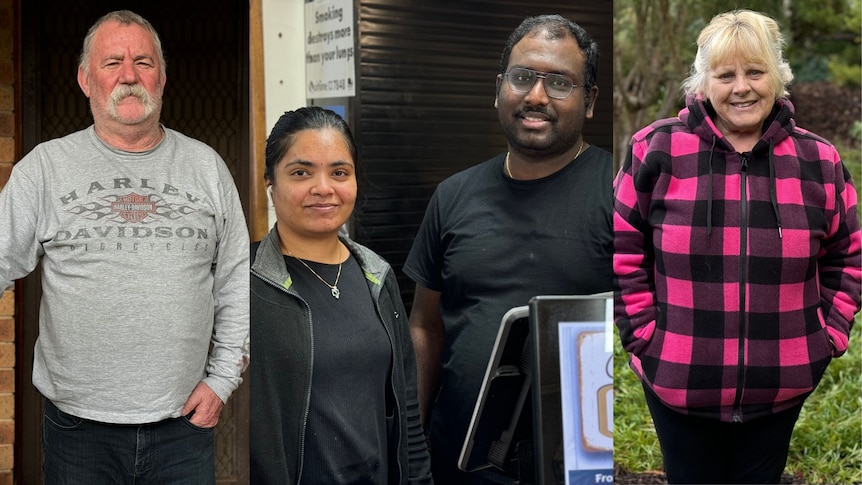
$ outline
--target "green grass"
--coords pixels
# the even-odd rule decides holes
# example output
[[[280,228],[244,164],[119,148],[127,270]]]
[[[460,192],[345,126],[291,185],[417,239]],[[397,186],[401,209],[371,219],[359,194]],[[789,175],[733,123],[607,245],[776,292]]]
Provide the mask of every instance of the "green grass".
[[[851,333],[849,349],[845,355],[831,363],[823,380],[804,405],[791,442],[786,473],[804,478],[806,484],[862,484],[862,315],[858,315]],[[615,387],[614,418],[614,462],[633,472],[662,470],[661,454],[653,425],[643,397],[643,392],[639,382],[627,364],[627,357],[616,336],[615,343],[614,381]]]
[[[614,327],[614,386],[615,390],[614,411],[614,462],[633,472],[662,470],[662,457],[654,427],[647,408],[640,382],[628,365],[628,357],[619,340],[618,330]]]
[[[850,345],[846,354],[831,363],[824,378],[813,395],[806,402],[795,428],[788,459],[787,472],[803,476],[809,484],[862,484],[862,371],[862,324],[857,314],[856,323],[851,333]]]

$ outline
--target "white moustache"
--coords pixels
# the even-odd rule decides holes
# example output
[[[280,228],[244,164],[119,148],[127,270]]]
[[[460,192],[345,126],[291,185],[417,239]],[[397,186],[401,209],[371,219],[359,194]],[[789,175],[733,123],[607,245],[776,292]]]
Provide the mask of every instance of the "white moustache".
[[[111,94],[111,102],[115,104],[120,102],[124,97],[133,96],[145,103],[151,102],[149,94],[140,84],[135,84],[133,85],[122,85],[115,88]]]

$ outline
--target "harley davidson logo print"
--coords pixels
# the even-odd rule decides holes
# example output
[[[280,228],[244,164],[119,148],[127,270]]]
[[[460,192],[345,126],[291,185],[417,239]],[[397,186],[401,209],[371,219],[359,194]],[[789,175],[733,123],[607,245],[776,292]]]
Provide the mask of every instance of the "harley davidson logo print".
[[[147,196],[139,195],[133,192],[128,195],[117,197],[117,200],[111,203],[111,211],[118,214],[122,218],[131,223],[136,223],[141,221],[151,214],[155,212],[155,204]]]

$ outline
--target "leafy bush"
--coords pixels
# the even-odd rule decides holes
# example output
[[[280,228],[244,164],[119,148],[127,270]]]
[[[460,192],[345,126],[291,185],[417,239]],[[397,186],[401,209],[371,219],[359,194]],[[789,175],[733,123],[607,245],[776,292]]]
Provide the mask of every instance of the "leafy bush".
[[[850,173],[853,179],[857,194],[857,211],[862,221],[862,121],[855,121],[850,130],[851,137],[853,146],[844,146],[840,144],[835,146],[841,156],[842,162]]]
[[[858,64],[848,64],[836,56],[831,56],[827,62],[832,81],[839,86],[848,86],[859,87],[862,83],[862,65]]]

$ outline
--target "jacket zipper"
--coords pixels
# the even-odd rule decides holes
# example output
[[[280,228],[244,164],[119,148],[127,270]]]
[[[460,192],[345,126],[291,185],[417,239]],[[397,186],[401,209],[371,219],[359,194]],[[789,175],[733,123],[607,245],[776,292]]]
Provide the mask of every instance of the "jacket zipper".
[[[396,357],[394,338],[380,308],[380,294],[378,293],[374,298],[375,307],[378,317],[381,321],[390,343],[390,349],[393,359],[392,371],[390,375],[395,403],[396,422],[399,430],[402,428],[401,417],[401,404],[399,400],[398,394],[395,390],[396,366],[398,365]],[[399,475],[397,483],[401,483],[404,477],[404,473],[400,459],[401,436],[400,430],[397,434],[398,442],[395,447],[396,453],[395,457]],[[382,292],[387,275],[383,273],[380,286]],[[396,316],[397,319],[397,312],[395,312]]]
[[[734,404],[733,417],[733,422],[741,422],[742,418],[741,403],[745,377],[745,365],[746,312],[747,253],[747,220],[748,216],[747,209],[747,172],[749,160],[747,154],[741,154],[742,165],[741,170],[740,203],[740,240],[739,281],[739,324],[737,386]]]
[[[309,383],[305,398],[305,406],[303,412],[302,429],[300,438],[299,457],[299,466],[297,472],[296,483],[300,484],[303,473],[304,463],[304,449],[308,417],[310,410],[311,385],[313,374],[314,349],[313,330],[313,321],[311,315],[311,310],[307,302],[302,298],[297,295],[291,294],[287,289],[261,274],[253,270],[252,273],[268,284],[292,297],[298,298],[306,307],[307,311],[310,336],[310,351],[311,365],[308,366],[308,373]]]

